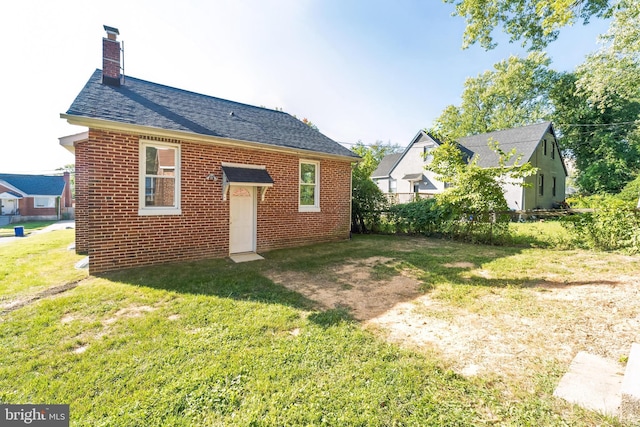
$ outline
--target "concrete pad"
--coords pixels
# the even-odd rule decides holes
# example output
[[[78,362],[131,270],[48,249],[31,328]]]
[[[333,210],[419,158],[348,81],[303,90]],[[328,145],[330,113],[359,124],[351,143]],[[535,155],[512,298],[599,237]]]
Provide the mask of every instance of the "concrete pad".
[[[621,389],[621,395],[620,418],[625,421],[640,424],[640,344],[634,343],[631,348]]]
[[[618,363],[584,352],[579,352],[571,363],[569,370],[563,377],[554,392],[554,396],[559,397],[588,409],[612,416],[617,416],[621,401],[621,389],[623,378],[622,368]]]
[[[252,261],[261,260],[265,259],[263,257],[255,253],[251,252],[252,253],[247,253],[231,254],[230,257],[235,263],[247,262]]]
[[[85,269],[89,267],[89,263],[90,261],[89,256],[87,256],[85,257],[76,263],[74,267],[77,269]]]

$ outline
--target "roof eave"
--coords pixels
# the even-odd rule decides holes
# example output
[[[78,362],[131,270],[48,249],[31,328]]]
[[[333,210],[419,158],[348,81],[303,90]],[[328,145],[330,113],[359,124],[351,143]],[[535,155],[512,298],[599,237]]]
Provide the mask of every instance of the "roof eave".
[[[253,141],[247,141],[221,137],[217,137],[190,132],[153,127],[88,117],[62,113],[60,117],[72,125],[83,126],[89,128],[143,134],[147,134],[167,138],[193,141],[197,142],[244,148],[252,148],[266,151],[300,155],[301,156],[309,156],[344,161],[357,162],[362,159],[357,156],[348,156],[342,155],[295,148],[282,147]]]

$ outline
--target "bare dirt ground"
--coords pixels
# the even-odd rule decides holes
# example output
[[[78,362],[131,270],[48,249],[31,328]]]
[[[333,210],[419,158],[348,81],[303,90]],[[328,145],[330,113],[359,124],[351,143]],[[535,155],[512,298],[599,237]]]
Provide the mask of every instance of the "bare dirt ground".
[[[530,375],[551,363],[569,364],[578,351],[585,351],[617,362],[627,355],[632,342],[640,342],[640,276],[611,273],[607,276],[589,277],[585,274],[582,281],[555,280],[552,274],[523,288],[513,289],[496,288],[482,294],[478,302],[466,307],[457,306],[420,289],[422,284],[408,271],[389,277],[379,278],[375,270],[378,265],[394,265],[391,258],[373,257],[363,260],[348,260],[322,275],[293,272],[270,273],[271,280],[315,300],[321,309],[344,307],[367,328],[394,343],[419,351],[435,352],[450,362],[452,368],[463,375],[494,374],[511,378]],[[480,269],[473,270],[471,263],[453,263],[444,267],[470,268],[470,273],[487,278],[492,272]],[[625,256],[612,255],[624,262]]]

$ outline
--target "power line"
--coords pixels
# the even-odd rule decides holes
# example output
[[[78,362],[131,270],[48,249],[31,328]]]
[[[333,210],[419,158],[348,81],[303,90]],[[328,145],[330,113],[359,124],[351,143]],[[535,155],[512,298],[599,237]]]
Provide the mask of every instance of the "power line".
[[[640,120],[635,120],[633,121],[613,123],[602,123],[580,124],[556,124],[557,128],[568,127],[611,127],[631,125],[640,125]]]

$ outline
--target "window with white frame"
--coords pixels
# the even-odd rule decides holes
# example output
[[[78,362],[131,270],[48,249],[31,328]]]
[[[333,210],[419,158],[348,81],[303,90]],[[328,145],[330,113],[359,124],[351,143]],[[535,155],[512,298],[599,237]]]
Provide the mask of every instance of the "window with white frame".
[[[299,168],[299,211],[303,211],[320,212],[319,189],[320,165],[319,162],[315,161],[301,160]]]
[[[55,208],[56,204],[55,197],[34,197],[34,207],[37,208]]]
[[[395,179],[391,178],[389,180],[389,192],[392,193],[396,193],[397,191],[397,182]]]
[[[538,194],[541,196],[545,195],[544,194],[544,175],[542,174],[541,173],[538,177]]]
[[[171,215],[180,214],[180,146],[176,144],[162,143],[151,141],[140,141],[140,182],[139,215]]]

